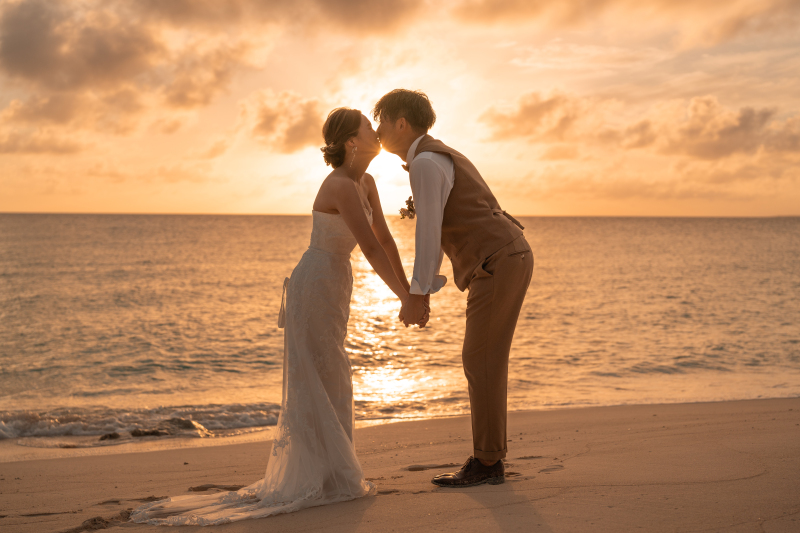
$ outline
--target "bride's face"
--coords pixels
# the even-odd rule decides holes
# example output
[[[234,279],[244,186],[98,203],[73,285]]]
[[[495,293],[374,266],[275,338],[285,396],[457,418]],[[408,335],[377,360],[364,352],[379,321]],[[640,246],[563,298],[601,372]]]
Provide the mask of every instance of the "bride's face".
[[[359,154],[367,154],[375,156],[380,152],[381,146],[376,133],[373,128],[371,123],[367,117],[362,114],[361,119],[361,124],[357,135],[354,140],[358,149]]]

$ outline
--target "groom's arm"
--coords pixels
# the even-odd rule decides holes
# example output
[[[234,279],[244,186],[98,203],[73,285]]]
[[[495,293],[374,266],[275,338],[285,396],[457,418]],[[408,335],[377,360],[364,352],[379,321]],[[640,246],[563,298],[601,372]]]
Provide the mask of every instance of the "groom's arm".
[[[442,261],[441,234],[444,209],[452,187],[452,176],[447,175],[448,169],[452,175],[452,169],[445,168],[441,163],[453,165],[449,157],[439,154],[426,154],[442,160],[438,162],[434,158],[419,157],[412,162],[409,175],[416,214],[415,245],[415,257],[414,268],[410,284],[410,293],[418,295],[432,294],[438,292],[445,283],[447,279],[439,275],[439,269]]]
[[[441,227],[444,209],[452,184],[452,165],[452,161],[446,156],[432,153],[432,157],[419,157],[410,165],[409,174],[417,220],[415,235],[415,259],[414,270],[410,284],[410,295],[402,311],[405,325],[417,323],[423,327],[427,322],[425,315],[426,303],[429,307],[430,294],[438,292],[447,280],[438,274],[442,258],[441,241]]]

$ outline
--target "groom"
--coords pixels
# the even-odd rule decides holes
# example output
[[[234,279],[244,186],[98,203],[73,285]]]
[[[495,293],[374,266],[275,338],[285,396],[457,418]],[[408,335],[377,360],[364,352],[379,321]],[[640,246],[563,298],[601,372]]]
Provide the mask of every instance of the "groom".
[[[405,325],[427,323],[426,305],[431,295],[444,285],[446,279],[438,274],[444,252],[452,263],[456,287],[462,291],[469,289],[466,313],[466,330],[462,353],[462,360],[469,387],[474,453],[457,472],[438,475],[431,481],[439,486],[462,487],[486,483],[497,484],[505,482],[503,460],[507,452],[506,444],[508,359],[515,327],[533,270],[533,256],[519,223],[502,209],[478,171],[466,157],[427,134],[436,118],[428,97],[422,92],[396,89],[383,96],[373,108],[373,118],[380,123],[377,132],[384,149],[402,158],[409,173],[417,219],[415,240],[416,256],[409,297],[399,314]]]

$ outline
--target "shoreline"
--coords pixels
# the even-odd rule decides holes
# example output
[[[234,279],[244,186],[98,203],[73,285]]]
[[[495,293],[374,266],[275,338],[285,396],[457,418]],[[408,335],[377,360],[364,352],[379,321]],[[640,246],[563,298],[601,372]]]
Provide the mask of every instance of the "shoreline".
[[[276,425],[259,427],[240,434],[206,437],[176,436],[149,437],[118,443],[110,442],[106,444],[89,446],[83,445],[88,439],[96,440],[94,436],[73,436],[69,435],[25,437],[6,439],[0,439],[0,465],[11,462],[111,455],[155,452],[168,450],[197,448],[220,447],[249,443],[268,443],[272,440]],[[683,401],[638,404],[626,403],[603,405],[559,405],[541,406],[534,409],[508,411],[510,417],[512,413],[527,413],[629,407],[712,404],[769,400],[783,400],[800,399],[800,396],[776,397],[765,398]],[[355,429],[360,429],[415,422],[443,420],[465,417],[469,419],[469,414],[460,413],[417,417],[356,420]],[[37,439],[59,445],[36,446],[19,441],[32,441]]]
[[[547,531],[625,530],[728,529],[790,531],[800,524],[800,397],[675,404],[609,406],[510,412],[505,485],[453,489],[437,488],[429,482],[434,474],[456,469],[471,452],[470,418],[462,416],[383,424],[355,429],[356,448],[366,476],[378,485],[378,496],[257,520],[243,521],[215,528],[225,532],[263,531],[265,527],[285,531],[325,530],[344,531],[438,530],[453,527],[469,530],[517,529]],[[149,531],[164,531],[153,526],[120,523],[120,512],[137,506],[146,498],[186,494],[188,488],[204,485],[248,485],[263,477],[271,443],[252,442],[0,463],[0,525],[5,533],[80,530],[82,522],[101,516],[110,526]]]

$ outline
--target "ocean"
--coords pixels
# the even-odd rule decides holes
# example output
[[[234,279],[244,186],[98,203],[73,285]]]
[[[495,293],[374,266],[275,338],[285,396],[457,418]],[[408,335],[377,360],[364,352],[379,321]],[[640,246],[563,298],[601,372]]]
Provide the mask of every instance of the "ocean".
[[[277,327],[282,285],[308,245],[311,227],[310,216],[114,215],[0,214],[0,439],[32,447],[94,447],[168,438],[212,438],[265,431],[276,425],[281,395],[283,331]],[[520,218],[535,255],[534,273],[516,331],[509,367],[509,410],[609,405],[709,401],[800,396],[800,218],[528,218]],[[426,329],[405,328],[397,320],[399,305],[357,249],[352,255],[354,287],[346,347],[352,363],[358,424],[455,415],[470,412],[466,382],[460,362],[466,295],[455,288],[448,259],[441,268],[449,283],[432,298],[432,320]],[[413,268],[414,221],[388,219],[408,274]]]

